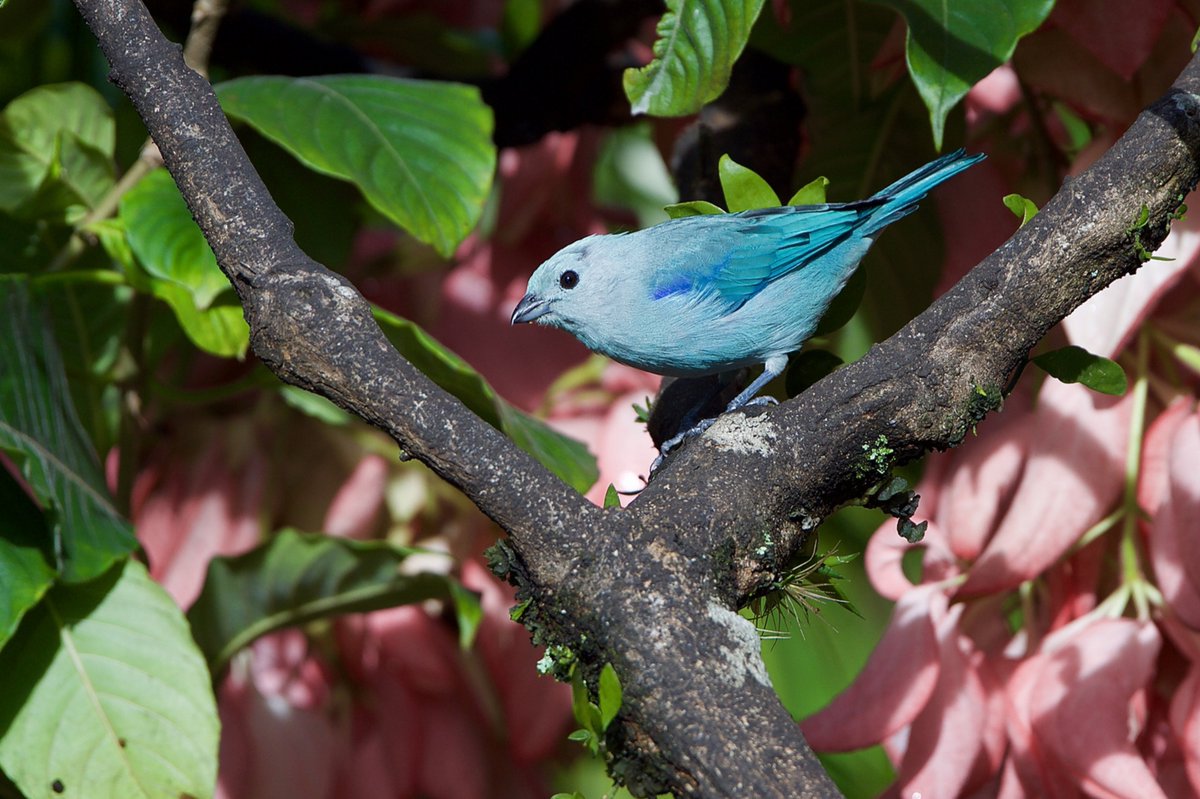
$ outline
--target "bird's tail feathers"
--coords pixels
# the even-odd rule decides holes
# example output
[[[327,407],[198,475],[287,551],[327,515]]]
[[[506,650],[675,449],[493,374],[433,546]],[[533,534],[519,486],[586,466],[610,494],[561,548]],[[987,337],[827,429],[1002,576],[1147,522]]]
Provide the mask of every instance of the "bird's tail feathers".
[[[916,210],[918,204],[933,188],[985,158],[984,154],[968,154],[961,148],[936,159],[905,176],[874,195],[871,199],[885,199],[886,201],[865,226],[863,233],[870,235]]]

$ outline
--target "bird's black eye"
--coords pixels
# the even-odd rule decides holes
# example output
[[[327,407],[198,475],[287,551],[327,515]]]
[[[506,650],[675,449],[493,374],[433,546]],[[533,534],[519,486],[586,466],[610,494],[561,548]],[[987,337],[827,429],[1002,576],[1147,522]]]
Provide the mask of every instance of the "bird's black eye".
[[[578,284],[579,280],[578,274],[572,270],[564,271],[559,279],[560,285],[563,289],[572,289]]]

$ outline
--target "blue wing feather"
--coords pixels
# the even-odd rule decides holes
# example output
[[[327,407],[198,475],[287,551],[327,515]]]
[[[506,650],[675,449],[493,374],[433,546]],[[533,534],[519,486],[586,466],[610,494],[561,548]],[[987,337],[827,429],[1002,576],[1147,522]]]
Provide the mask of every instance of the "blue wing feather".
[[[776,280],[814,262],[846,242],[875,237],[884,227],[914,211],[920,201],[932,188],[981,159],[982,155],[968,156],[962,149],[944,156],[905,176],[870,198],[849,203],[765,208],[732,214],[681,218],[658,226],[657,241],[668,256],[670,266],[652,279],[651,297],[655,300],[686,294],[698,301],[718,300],[725,312],[732,312]],[[851,270],[857,265],[857,259],[845,266]],[[842,281],[834,279],[829,284],[840,285]]]

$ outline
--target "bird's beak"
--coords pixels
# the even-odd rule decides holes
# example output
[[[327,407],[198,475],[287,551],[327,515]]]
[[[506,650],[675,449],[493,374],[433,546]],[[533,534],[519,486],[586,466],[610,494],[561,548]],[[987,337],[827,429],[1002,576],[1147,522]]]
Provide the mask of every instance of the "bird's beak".
[[[526,294],[515,307],[511,319],[511,324],[532,322],[550,311],[550,302],[531,292]]]

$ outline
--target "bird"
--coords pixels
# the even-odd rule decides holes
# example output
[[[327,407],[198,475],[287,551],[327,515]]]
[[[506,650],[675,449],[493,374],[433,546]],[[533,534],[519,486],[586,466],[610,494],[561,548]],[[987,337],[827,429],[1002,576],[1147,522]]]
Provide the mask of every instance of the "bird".
[[[756,395],[787,367],[788,359],[812,335],[825,311],[886,227],[913,212],[930,190],[986,157],[959,149],[922,166],[867,199],[844,203],[772,207],[732,213],[678,217],[638,231],[593,235],[564,247],[532,272],[526,292],[512,312],[511,324],[536,323],[568,331],[591,350],[638,369],[671,377],[700,377],[762,364],[763,372],[726,405],[726,413],[755,402]]]

